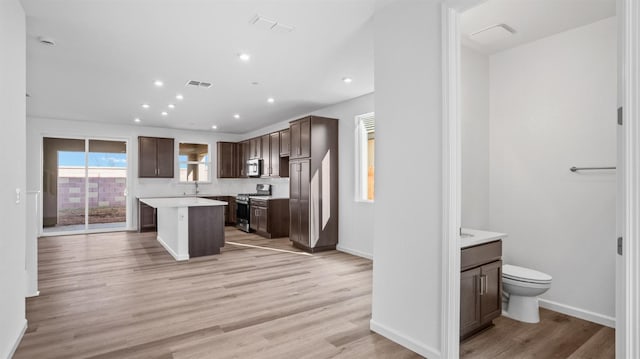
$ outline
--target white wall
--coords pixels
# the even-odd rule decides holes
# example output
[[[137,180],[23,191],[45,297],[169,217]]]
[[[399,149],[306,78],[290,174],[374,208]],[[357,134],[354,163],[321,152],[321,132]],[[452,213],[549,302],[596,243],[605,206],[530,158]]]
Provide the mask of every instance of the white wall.
[[[0,240],[0,358],[9,358],[26,328],[25,309],[25,283],[26,179],[25,101],[26,47],[25,16],[19,0],[0,0],[0,43],[2,47],[0,59],[0,108],[2,108],[2,120],[0,160],[4,167],[0,182],[0,217],[2,221],[2,234]],[[20,203],[16,203],[16,189],[21,190]]]
[[[614,166],[616,162],[616,19],[610,18],[491,56],[491,83],[490,106],[491,119],[490,208],[491,229],[510,234],[503,247],[505,262],[540,270],[553,276],[552,288],[543,296],[546,305],[565,311],[577,310],[574,314],[611,325],[615,314],[615,211],[616,173],[611,171],[570,173],[570,166]]]
[[[376,202],[374,210],[374,246],[372,310],[371,329],[431,359],[440,357],[442,274],[441,270],[442,206],[442,141],[441,6],[440,1],[397,0],[393,2],[385,1],[377,4],[374,23],[375,75],[376,99]]]
[[[136,197],[181,195],[185,193],[193,193],[196,187],[192,184],[179,183],[178,178],[172,179],[137,179],[138,163],[138,149],[137,140],[138,136],[170,137],[175,139],[176,146],[181,142],[209,143],[212,161],[211,168],[211,183],[200,183],[200,193],[216,195],[234,195],[238,193],[255,192],[256,183],[273,183],[273,194],[279,196],[288,196],[289,190],[288,179],[216,179],[217,154],[216,147],[216,141],[238,141],[242,136],[231,134],[217,133],[209,131],[192,131],[130,125],[115,125],[103,123],[97,123],[36,118],[28,118],[27,123],[27,136],[28,180],[27,184],[29,189],[40,189],[42,173],[41,174],[42,137],[76,137],[80,138],[89,137],[113,139],[123,139],[128,141],[129,168],[131,180],[128,186],[128,199],[131,228],[137,228],[137,222]]]
[[[467,47],[463,46],[461,50],[461,142],[462,152],[461,156],[462,164],[462,227],[469,228],[490,230],[489,209],[489,108],[489,95],[490,91],[489,72],[489,56]]]
[[[374,232],[372,223],[375,203],[359,202],[355,201],[355,168],[356,164],[355,153],[355,117],[364,114],[374,112],[374,94],[371,93],[306,114],[295,117],[243,135],[243,139],[246,139],[288,127],[290,121],[309,115],[314,115],[339,119],[339,242],[336,249],[349,253],[367,258],[373,258],[373,240]]]

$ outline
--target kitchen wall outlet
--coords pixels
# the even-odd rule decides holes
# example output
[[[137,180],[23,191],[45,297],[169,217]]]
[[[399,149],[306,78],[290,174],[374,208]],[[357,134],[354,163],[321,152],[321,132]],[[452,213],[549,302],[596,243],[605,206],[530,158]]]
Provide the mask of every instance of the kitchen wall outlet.
[[[15,203],[18,204],[20,203],[21,199],[21,192],[20,188],[16,188],[16,199]]]

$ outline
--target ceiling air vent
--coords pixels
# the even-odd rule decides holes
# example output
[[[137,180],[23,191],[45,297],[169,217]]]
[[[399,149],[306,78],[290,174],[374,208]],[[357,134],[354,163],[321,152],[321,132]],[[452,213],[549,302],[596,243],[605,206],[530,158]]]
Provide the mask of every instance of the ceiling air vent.
[[[194,80],[190,80],[184,85],[188,87],[190,87],[188,86],[195,87],[209,88],[213,85],[211,83],[198,81]]]
[[[503,24],[498,24],[492,25],[472,33],[469,36],[470,39],[477,42],[481,44],[489,44],[497,42],[505,39],[511,36],[516,33],[515,29],[514,29],[508,25],[501,23]]]
[[[277,32],[281,32],[285,33],[292,32],[295,28],[295,27],[278,21],[278,20],[267,18],[257,13],[250,21],[251,24],[264,29],[271,30]]]

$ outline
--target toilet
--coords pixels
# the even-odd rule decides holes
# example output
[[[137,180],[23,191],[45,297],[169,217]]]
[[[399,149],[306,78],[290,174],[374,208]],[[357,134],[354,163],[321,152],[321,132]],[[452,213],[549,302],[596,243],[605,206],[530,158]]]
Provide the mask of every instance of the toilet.
[[[502,274],[503,290],[506,303],[503,302],[503,315],[516,320],[528,323],[539,323],[539,315],[538,296],[546,292],[551,287],[552,277],[549,275],[535,270],[508,264],[504,264],[502,268]]]

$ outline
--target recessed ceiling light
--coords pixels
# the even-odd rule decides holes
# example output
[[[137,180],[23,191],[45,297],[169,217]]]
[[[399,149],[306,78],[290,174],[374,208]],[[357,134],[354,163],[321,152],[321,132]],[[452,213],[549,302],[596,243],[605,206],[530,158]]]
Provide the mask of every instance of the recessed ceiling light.
[[[149,109],[150,107],[150,105],[145,103],[140,106],[145,109]]]
[[[183,100],[184,98],[182,94],[177,94],[176,97],[177,100]]]
[[[173,104],[169,104],[168,107],[169,108],[171,109],[175,109],[175,105]]]
[[[164,111],[162,112],[161,113],[162,116],[166,116],[169,114],[165,111]]]
[[[275,99],[271,97],[267,99],[267,102],[270,103],[274,103],[275,101]]]
[[[161,81],[159,80],[155,80],[157,81],[154,81],[154,85],[157,87],[161,87],[165,84]]]
[[[239,119],[240,117],[240,115],[239,114],[235,114],[232,116],[236,119]]]
[[[248,62],[250,60],[251,56],[249,54],[245,53],[240,53],[238,56],[240,60],[244,62]]]
[[[352,83],[353,79],[349,77],[344,77],[343,80],[343,82],[348,84]]]
[[[214,124],[211,128],[215,130],[215,129],[219,128],[215,125]]]
[[[135,118],[134,121],[134,122],[138,123],[141,122],[141,119],[139,118]]]

